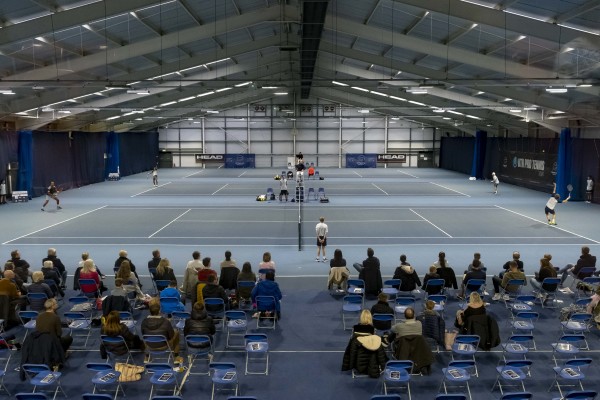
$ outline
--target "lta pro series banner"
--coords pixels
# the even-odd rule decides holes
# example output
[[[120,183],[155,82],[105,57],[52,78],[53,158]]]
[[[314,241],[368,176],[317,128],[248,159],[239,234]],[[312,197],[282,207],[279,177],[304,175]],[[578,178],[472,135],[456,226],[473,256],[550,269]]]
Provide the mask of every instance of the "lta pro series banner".
[[[525,186],[539,188],[546,188],[553,183],[556,177],[557,169],[557,154],[535,153],[512,151],[501,151],[500,180],[512,183],[519,183]]]

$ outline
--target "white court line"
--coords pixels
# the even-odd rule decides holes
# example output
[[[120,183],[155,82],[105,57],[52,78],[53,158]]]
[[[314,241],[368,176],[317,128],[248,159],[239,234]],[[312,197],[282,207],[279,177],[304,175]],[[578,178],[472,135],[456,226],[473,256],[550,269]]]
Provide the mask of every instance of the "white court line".
[[[355,173],[357,175],[361,178],[362,178],[364,177],[355,171],[352,172]]]
[[[397,172],[399,172],[403,174],[407,175],[411,177],[419,179],[420,178],[416,176],[405,172],[401,170],[397,170]]]
[[[425,221],[427,222],[446,235],[450,238],[452,238],[453,237],[446,232],[421,215],[412,209],[409,210],[414,213]]]
[[[209,220],[205,219],[197,220],[187,220],[179,221],[177,222],[182,223],[229,223],[231,222],[240,223],[240,219],[232,220]],[[408,219],[394,220],[387,219],[383,220],[360,220],[365,223],[372,222],[425,222],[421,219],[414,220],[412,219]],[[287,223],[291,220],[249,220],[244,219],[243,223]],[[356,220],[336,220],[328,219],[328,222],[343,223],[356,223]]]
[[[471,196],[453,189],[447,187],[436,183],[434,182],[427,182],[429,183],[443,188],[460,194],[467,197],[471,197]]]
[[[244,171],[243,173],[238,176],[238,178],[244,176],[242,175],[246,174],[247,171]]]
[[[211,196],[214,195],[223,189],[230,184],[226,184],[224,185],[216,191],[211,194]]]
[[[183,178],[187,178],[197,174],[203,173],[206,170],[199,170],[201,171],[194,172],[190,174],[183,177]]]
[[[497,247],[504,246],[508,248],[515,247],[544,246],[540,244],[510,243],[453,243],[444,241],[443,245],[449,247],[470,246],[471,249],[474,245],[481,244],[488,246],[495,246]],[[187,248],[197,248],[198,244],[163,243],[155,242],[150,243],[132,243],[129,245],[154,248],[157,246],[165,246]],[[64,243],[60,244],[61,247],[72,246],[76,246],[80,248],[83,246],[101,246],[122,247],[124,242],[114,243],[95,243]],[[50,241],[46,243],[17,243],[21,247],[27,246],[33,247],[57,245],[56,241]],[[365,248],[374,246],[373,242],[366,241],[365,243],[353,243],[347,244],[339,242],[339,246],[360,246]],[[295,238],[296,243],[288,244],[269,244],[269,247],[277,247],[298,249],[297,238]],[[431,243],[401,243],[402,245],[411,246],[439,246],[441,242],[435,242]],[[235,244],[236,247],[261,248],[264,249],[265,243],[261,244]],[[591,244],[589,243],[574,243],[568,244],[560,243],[552,244],[552,246],[575,246],[579,247]],[[378,247],[397,247],[399,243],[386,243],[375,245]],[[231,244],[211,244],[210,247],[218,247],[226,249],[232,247]],[[309,244],[303,243],[303,247],[313,247]],[[451,238],[441,237],[437,239],[444,240]]]
[[[37,230],[2,243],[3,245],[8,244],[14,241],[34,234],[53,227],[80,217],[107,207],[106,205],[101,207],[100,207],[84,213],[78,215],[65,220]]]
[[[130,196],[132,198],[150,191],[157,189],[158,187],[162,187],[172,183],[173,182],[167,182],[167,183],[160,185],[159,185],[156,187],[151,188],[141,192],[134,195]]]
[[[184,215],[190,211],[191,211],[191,209],[187,209],[187,210],[171,221],[155,232],[148,237],[149,238],[151,238],[162,230],[164,229],[171,224]]]
[[[372,183],[372,185],[381,191],[385,194],[389,196],[390,195],[378,186],[376,184]]]
[[[209,206],[183,207],[185,206],[178,207],[174,206],[154,207],[119,206],[104,206],[108,209],[123,209],[128,210],[132,209],[141,210],[161,210],[180,209],[207,210],[248,210],[249,208],[264,209],[263,205],[259,206],[249,205],[242,207],[221,207],[217,206],[213,207]],[[406,210],[410,209],[425,210],[436,210],[440,209],[461,210],[471,210],[475,209],[488,210],[495,210],[496,208],[492,206],[488,207],[467,207],[461,206],[453,208],[451,207],[437,207],[433,206],[427,207],[419,207],[400,206],[396,207],[377,207],[377,210]],[[343,210],[350,209],[357,209],[364,210],[364,206],[332,206],[334,205],[326,207],[329,209],[339,209]],[[286,209],[276,209],[279,211],[286,211]],[[264,210],[273,213],[272,209]],[[287,209],[288,211],[292,211],[291,209]]]
[[[547,225],[547,222],[545,223],[538,220],[534,218],[528,216],[509,209],[496,205],[494,206],[496,207],[506,211],[513,213],[520,216],[540,223],[541,224]],[[600,244],[600,242],[586,237],[567,230],[554,225],[549,227],[552,227],[550,228],[558,229],[562,231],[581,238],[588,240],[597,244]]]

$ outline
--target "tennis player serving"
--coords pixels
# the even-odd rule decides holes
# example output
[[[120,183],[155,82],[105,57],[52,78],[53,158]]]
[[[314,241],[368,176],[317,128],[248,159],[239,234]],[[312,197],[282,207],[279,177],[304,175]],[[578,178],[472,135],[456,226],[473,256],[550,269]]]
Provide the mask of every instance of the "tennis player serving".
[[[560,194],[555,193],[556,185],[555,183],[553,187],[554,189],[552,195],[546,204],[545,208],[545,212],[547,220],[549,225],[556,225],[556,213],[555,208],[558,203],[567,203],[570,199],[570,191],[568,197],[564,200],[560,201]]]
[[[60,201],[58,197],[59,189],[55,186],[55,182],[51,180],[50,185],[47,189],[47,191],[45,201],[41,209],[43,211],[45,211],[45,207],[48,203],[50,199],[52,199],[56,201],[58,211],[59,210],[63,208],[59,205]]]

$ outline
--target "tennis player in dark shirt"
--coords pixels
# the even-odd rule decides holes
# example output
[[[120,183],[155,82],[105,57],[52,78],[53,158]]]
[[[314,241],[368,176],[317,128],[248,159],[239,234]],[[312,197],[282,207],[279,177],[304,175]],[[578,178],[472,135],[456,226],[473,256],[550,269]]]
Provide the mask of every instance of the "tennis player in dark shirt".
[[[58,197],[59,190],[58,189],[55,185],[55,181],[50,181],[50,185],[47,189],[46,198],[44,203],[41,209],[43,211],[45,211],[45,207],[48,203],[50,199],[52,199],[56,201],[58,211],[59,210],[63,208],[60,205],[60,201]]]

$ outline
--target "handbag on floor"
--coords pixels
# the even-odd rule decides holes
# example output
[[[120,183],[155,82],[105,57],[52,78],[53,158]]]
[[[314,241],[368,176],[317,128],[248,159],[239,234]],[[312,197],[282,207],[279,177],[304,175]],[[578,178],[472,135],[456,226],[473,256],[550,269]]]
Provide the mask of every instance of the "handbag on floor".
[[[452,346],[458,333],[457,331],[450,331],[445,332],[445,346],[446,350],[452,350]]]
[[[115,370],[121,373],[119,378],[119,382],[128,382],[139,381],[141,378],[141,374],[144,370],[144,367],[131,364],[121,363],[115,363]]]

